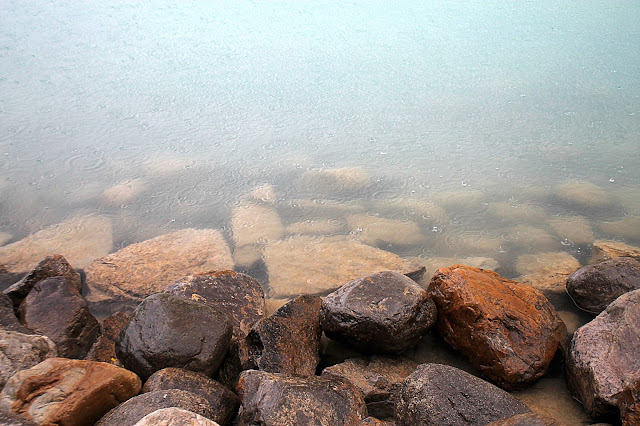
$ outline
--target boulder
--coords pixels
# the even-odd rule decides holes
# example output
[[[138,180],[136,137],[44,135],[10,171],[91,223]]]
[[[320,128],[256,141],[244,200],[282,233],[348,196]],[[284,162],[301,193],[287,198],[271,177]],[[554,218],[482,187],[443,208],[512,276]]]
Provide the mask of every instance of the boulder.
[[[99,322],[90,312],[87,304],[78,291],[77,284],[63,276],[43,279],[36,284],[21,304],[18,311],[20,321],[27,327],[37,333],[45,335],[55,342],[60,356],[70,358],[84,358],[94,342],[99,332]]]
[[[575,181],[569,181],[557,186],[554,191],[556,197],[564,203],[581,211],[585,209],[591,209],[600,210],[611,206],[613,199],[606,190],[601,187],[589,182]]]
[[[379,244],[406,245],[412,245],[422,243],[425,238],[416,222],[372,216],[365,214],[347,216],[347,221],[352,235],[356,235],[359,240],[366,244],[374,246]]]
[[[139,301],[152,294],[164,291],[168,285],[187,275],[216,270],[234,269],[229,248],[219,231],[210,229],[185,229],[178,231],[162,235],[155,238],[131,245],[91,263],[86,270],[86,283],[90,291],[86,299],[95,302],[112,298]]]
[[[219,426],[219,424],[200,415],[180,408],[172,407],[157,410],[145,416],[132,426],[215,426]]]
[[[233,232],[234,250],[234,261],[240,266],[250,268],[255,261],[259,260],[262,247],[269,241],[279,240],[284,233],[284,227],[276,210],[270,207],[258,204],[253,203],[244,203],[234,208],[232,213],[231,224]]]
[[[98,362],[57,358],[50,358],[27,370],[20,371],[9,379],[0,395],[0,409],[9,410],[41,424],[87,425],[95,422],[116,405],[139,393],[141,386],[140,379],[133,373],[124,369],[107,364]]]
[[[637,242],[640,241],[640,216],[633,216],[615,221],[599,223],[601,231],[614,237],[629,239],[633,240]]]
[[[38,424],[30,420],[29,420],[22,416],[11,412],[4,411],[0,411],[0,424],[4,426],[38,426]]]
[[[240,402],[236,394],[231,391],[221,384],[203,374],[177,368],[167,368],[155,372],[145,383],[142,389],[143,393],[172,389],[178,389],[190,392],[203,397],[208,401],[211,408],[211,419],[216,422],[222,425],[228,424],[237,413]]]
[[[489,423],[487,426],[562,426],[564,424],[552,418],[538,414],[532,413],[524,413],[526,414],[521,414],[511,417]]]
[[[544,375],[560,343],[566,337],[566,328],[553,307],[541,293],[532,287],[506,279],[494,272],[461,265],[438,269],[428,288],[438,308],[438,328],[445,341],[466,356],[481,373],[503,388],[511,390],[525,387]]]
[[[126,368],[138,374],[144,381],[156,371],[168,367],[175,367],[200,372],[210,376],[216,371],[227,351],[231,340],[232,330],[230,321],[226,315],[205,304],[163,293],[159,293],[148,297],[137,307],[129,321],[116,340],[116,353],[118,358]]]
[[[328,194],[334,194],[337,192],[352,192],[360,190],[366,187],[370,182],[370,176],[365,170],[359,167],[342,167],[344,168],[323,169],[307,170],[301,177],[300,185],[305,189],[315,193]]]
[[[414,279],[419,279],[424,272],[424,268],[415,262],[403,259],[392,253],[382,250],[339,236],[320,239],[309,236],[295,236],[282,241],[268,243],[264,250],[263,256],[269,276],[269,298],[285,298],[301,294],[325,294],[356,278],[388,270],[395,271],[409,276]]]
[[[576,331],[572,339],[566,364],[568,386],[576,398],[581,401],[585,409],[593,418],[604,419],[610,416],[618,416],[619,411],[623,411],[639,402],[637,398],[640,394],[640,342],[640,290],[634,290],[619,297],[592,321]]]
[[[335,378],[314,376],[310,377],[299,377],[253,370],[248,370],[241,374],[238,387],[238,393],[242,402],[238,418],[238,426],[258,424],[265,425],[333,425],[356,426],[367,416],[366,406],[358,389],[348,381]]]
[[[109,363],[121,367],[123,366],[118,359],[115,352],[115,343],[120,333],[131,318],[131,315],[121,312],[117,312],[112,315],[104,319],[100,326],[100,331],[98,336],[88,353],[85,359],[89,360]]]
[[[640,261],[640,247],[632,246],[621,242],[604,240],[598,240],[593,243],[592,255],[594,263],[619,257],[630,257]]]
[[[54,342],[46,336],[27,334],[19,332],[0,329],[0,389],[3,387],[7,380],[17,372],[21,370],[28,369],[48,358],[57,356],[57,350]]]
[[[14,312],[14,308],[13,303],[7,295],[0,293],[0,329],[8,331],[15,331],[21,333],[27,334],[31,334],[32,331],[23,326],[18,320]]]
[[[206,399],[201,396],[186,391],[175,389],[155,391],[139,395],[127,400],[110,411],[97,422],[95,426],[115,426],[134,425],[148,415],[158,410],[166,408],[177,408],[197,414],[206,418],[211,418],[211,409]]]
[[[396,423],[394,422],[380,420],[374,417],[366,417],[360,424],[360,426],[395,426]]]
[[[528,254],[519,256],[516,263],[516,269],[521,275],[517,281],[535,288],[541,292],[553,303],[559,306],[570,302],[566,295],[566,279],[581,266],[578,260],[566,252],[543,252],[545,253]]]
[[[614,259],[582,267],[571,275],[566,282],[566,288],[568,293],[579,308],[589,312],[597,314],[603,311],[607,306],[621,295],[627,292],[640,289],[640,262],[632,258],[626,257],[620,257]]]
[[[258,281],[247,275],[232,271],[227,270],[223,271],[215,271],[188,276],[169,286],[166,291],[171,294],[204,303],[227,315],[233,324],[233,338],[244,338],[249,332],[252,325],[265,316],[265,306],[264,293]]]
[[[496,270],[499,266],[498,261],[492,258],[484,257],[468,257],[464,258],[446,257],[436,257],[434,258],[428,258],[424,259],[420,258],[415,258],[416,261],[424,265],[426,269],[426,272],[418,283],[427,287],[433,274],[440,268],[459,264],[491,270]]]
[[[503,390],[477,377],[451,366],[436,364],[422,364],[402,382],[398,394],[396,406],[396,421],[399,426],[430,425],[484,425],[490,422],[529,412],[528,407]]]
[[[344,285],[334,292],[328,295],[322,303],[321,316],[322,329],[329,338],[348,343],[366,352],[381,353],[398,353],[416,344],[431,326],[435,323],[436,311],[434,302],[426,291],[409,278],[396,272],[386,271],[354,280]]]
[[[592,227],[588,219],[582,216],[566,216],[562,217],[558,217],[548,220],[549,225],[558,236],[569,243],[576,245],[581,245],[592,244],[594,241],[594,235]]]
[[[136,178],[122,181],[113,186],[103,191],[99,198],[101,204],[110,207],[117,207],[128,203],[134,200],[149,189],[149,183],[143,178]]]
[[[541,223],[546,219],[547,215],[544,210],[536,204],[504,202],[492,202],[488,204],[487,213],[506,222],[525,223]]]

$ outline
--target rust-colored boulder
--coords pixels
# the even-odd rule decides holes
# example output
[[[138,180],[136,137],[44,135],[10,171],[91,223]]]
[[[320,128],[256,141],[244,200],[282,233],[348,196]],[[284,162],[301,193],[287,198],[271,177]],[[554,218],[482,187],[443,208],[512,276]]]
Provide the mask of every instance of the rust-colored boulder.
[[[100,332],[96,340],[89,351],[85,359],[95,361],[105,362],[122,367],[122,365],[118,359],[115,352],[115,343],[120,333],[132,316],[122,312],[117,312],[112,315],[104,319],[100,327]]]
[[[0,410],[8,410],[19,414],[40,424],[54,424],[83,426],[94,423],[112,408],[137,394],[141,388],[141,382],[138,376],[127,370],[104,363],[60,358],[50,358],[27,370],[20,371],[10,378],[0,395]]]
[[[438,309],[438,325],[440,333],[448,344],[466,356],[481,373],[500,386],[509,390],[519,389],[539,379],[546,371],[557,350],[559,344],[566,337],[566,328],[553,307],[541,293],[533,288],[504,278],[495,272],[461,265],[438,269],[429,285],[429,292],[433,297]]]

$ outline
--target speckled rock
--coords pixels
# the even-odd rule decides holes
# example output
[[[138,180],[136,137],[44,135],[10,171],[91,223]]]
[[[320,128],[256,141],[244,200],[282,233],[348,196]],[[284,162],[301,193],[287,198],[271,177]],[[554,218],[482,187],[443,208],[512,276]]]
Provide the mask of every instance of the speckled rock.
[[[0,411],[0,424],[4,426],[37,426],[38,424],[19,415],[11,412]]]
[[[454,367],[437,364],[422,364],[409,376],[402,382],[398,395],[396,407],[396,419],[398,426],[432,425],[483,425],[487,423],[530,411],[527,406],[499,388],[481,379]]]
[[[131,318],[131,315],[121,312],[117,312],[112,315],[104,319],[100,326],[100,332],[96,340],[89,351],[85,359],[95,361],[105,362],[122,367],[122,365],[118,359],[115,352],[115,343],[120,333]]]
[[[140,420],[133,426],[220,426],[219,424],[198,414],[182,409],[174,407],[157,410],[145,416]]]
[[[0,390],[12,375],[21,370],[28,369],[48,358],[57,357],[57,350],[54,342],[46,336],[35,335],[0,329]]]
[[[395,426],[395,422],[381,420],[374,417],[366,417],[360,424],[360,426]]]
[[[564,424],[555,419],[538,414],[532,413],[526,413],[489,423],[487,426],[564,426]]]

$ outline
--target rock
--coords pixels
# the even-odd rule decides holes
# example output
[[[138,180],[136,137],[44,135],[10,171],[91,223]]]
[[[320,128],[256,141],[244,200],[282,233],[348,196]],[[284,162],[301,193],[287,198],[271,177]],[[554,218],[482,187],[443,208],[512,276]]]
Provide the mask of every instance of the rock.
[[[370,216],[365,214],[347,216],[347,221],[352,234],[357,236],[363,243],[374,246],[381,243],[396,245],[414,245],[422,242],[425,238],[416,222]]]
[[[0,246],[2,246],[4,245],[12,239],[14,237],[10,234],[5,232],[0,232]]]
[[[105,190],[100,197],[100,203],[106,206],[115,207],[126,204],[136,199],[149,188],[149,184],[144,178],[137,178],[133,179],[125,180]]]
[[[478,210],[485,198],[484,192],[477,190],[467,190],[463,191],[442,191],[434,193],[431,196],[435,202],[437,204],[445,208],[450,213],[459,213],[460,210]]]
[[[500,202],[492,202],[488,204],[487,213],[504,221],[520,223],[542,223],[547,217],[545,210],[535,204],[522,203]]]
[[[366,406],[358,389],[348,381],[326,377],[298,377],[252,370],[241,373],[238,390],[242,403],[238,417],[238,426],[257,424],[266,425],[332,425],[357,426],[367,415]]]
[[[434,324],[436,316],[435,306],[428,293],[409,278],[396,272],[386,271],[351,281],[326,297],[322,304],[321,317],[322,329],[329,338],[350,344],[366,352],[381,353],[398,353],[416,344],[429,328]]]
[[[166,368],[156,372],[146,381],[142,390],[144,393],[172,389],[178,389],[190,392],[203,397],[209,402],[211,409],[211,419],[216,422],[222,425],[228,424],[237,413],[240,402],[238,396],[219,383],[208,377],[202,374],[182,369],[174,368]]]
[[[395,422],[385,421],[380,420],[374,417],[366,417],[360,424],[360,426],[395,426]]]
[[[499,254],[502,250],[502,245],[504,241],[499,237],[491,235],[487,235],[483,232],[474,233],[465,231],[456,232],[448,234],[444,240],[439,243],[443,245],[442,250],[466,256],[483,256],[490,257]]]
[[[392,358],[377,356],[367,358],[355,358],[349,359],[342,363],[325,368],[322,372],[322,376],[336,377],[348,380],[356,386],[362,393],[370,415],[385,419],[394,417],[395,396],[402,381],[415,370],[418,364],[405,358]]]
[[[562,426],[562,423],[552,418],[533,413],[525,413],[489,423],[487,426]]]
[[[357,167],[347,167],[343,168],[309,170],[304,173],[301,178],[302,187],[308,190],[319,193],[328,194],[333,194],[337,192],[351,192],[363,189],[370,183],[370,176],[364,169]]]
[[[104,319],[100,327],[99,335],[86,356],[87,360],[104,362],[121,367],[123,366],[118,359],[115,352],[115,343],[120,333],[131,318],[131,315],[121,312],[117,312],[112,315]]]
[[[229,248],[219,231],[210,229],[184,229],[135,244],[130,245],[114,253],[93,262],[86,270],[86,283],[90,290],[87,300],[100,301],[106,299],[119,297],[128,300],[140,301],[146,296],[163,291],[166,286],[187,275],[216,270],[234,269]]]
[[[550,219],[548,222],[550,226],[557,235],[564,240],[566,240],[573,244],[578,245],[592,244],[594,241],[594,233],[589,220],[582,216],[566,216]]]
[[[632,216],[620,220],[600,223],[600,229],[606,234],[616,237],[640,241],[640,216]]]
[[[219,424],[200,415],[189,411],[174,407],[157,410],[145,416],[133,426],[219,426]]]
[[[392,270],[409,276],[417,280],[424,272],[424,268],[412,261],[403,259],[396,255],[343,237],[329,237],[321,240],[308,236],[297,236],[280,241],[267,244],[264,251],[264,259],[269,275],[269,298],[284,298],[302,294],[320,294],[332,291],[348,281],[364,276],[387,270]]]
[[[494,270],[499,267],[498,261],[492,258],[484,257],[468,257],[464,258],[446,257],[437,257],[435,258],[426,258],[428,259],[417,258],[413,259],[417,262],[425,266],[426,271],[419,283],[424,285],[426,287],[430,281],[431,278],[437,269],[453,265],[462,264],[483,269]]]
[[[201,396],[186,391],[175,389],[148,392],[131,398],[114,408],[98,421],[95,426],[115,426],[134,425],[148,415],[158,410],[166,408],[179,408],[199,415],[207,418],[211,418],[211,409],[206,399]]]
[[[4,426],[37,426],[38,424],[25,418],[25,417],[19,415],[11,412],[0,411],[0,424]]]
[[[437,305],[439,330],[445,341],[469,358],[470,362],[484,375],[503,388],[511,390],[524,387],[539,379],[546,371],[560,343],[566,337],[566,329],[553,307],[541,293],[533,288],[504,278],[494,272],[460,265],[439,269],[431,280],[429,291]]]
[[[619,257],[630,257],[640,261],[640,247],[631,246],[620,242],[603,240],[598,240],[593,243],[592,255],[594,263]]]
[[[118,358],[126,368],[138,374],[144,381],[156,371],[168,367],[176,367],[204,373],[209,376],[215,372],[228,350],[232,334],[232,326],[227,316],[205,304],[167,294],[158,293],[148,297],[137,307],[131,319],[120,334],[116,342],[116,353]]]
[[[47,257],[43,260],[29,273],[20,280],[3,291],[12,300],[14,308],[17,309],[22,301],[25,299],[33,287],[39,282],[47,278],[56,277],[61,276],[67,278],[70,284],[80,293],[82,288],[81,276],[71,266],[62,255],[53,255]]]
[[[487,423],[530,411],[527,406],[499,388],[481,379],[454,367],[437,364],[422,364],[402,382],[398,394],[396,406],[396,421],[399,426],[411,426],[423,424],[430,425],[483,425]]]
[[[569,254],[565,252],[547,252],[519,256],[516,263],[516,269],[521,275],[517,280],[522,283],[533,287],[540,291],[554,304],[561,304],[560,302],[568,299],[566,295],[566,281],[568,277],[580,267],[579,261]]]
[[[64,276],[43,279],[36,284],[21,304],[18,311],[20,321],[28,328],[51,339],[56,345],[60,356],[70,358],[84,358],[94,342],[99,332],[99,322],[90,312],[87,304],[78,291],[77,285]]]
[[[506,239],[510,245],[518,248],[536,251],[549,251],[561,249],[560,239],[543,229],[524,225],[520,225],[509,229],[506,235]]]
[[[293,199],[285,203],[281,203],[278,207],[284,216],[290,218],[300,218],[296,220],[311,219],[333,219],[345,217],[346,215],[363,212],[365,209],[363,205],[359,203],[351,201],[339,201],[323,199]]]
[[[231,222],[233,233],[233,239],[236,250],[241,249],[245,251],[251,246],[259,258],[262,245],[270,241],[275,241],[280,239],[284,233],[284,227],[278,214],[275,209],[268,207],[252,203],[244,203],[234,208],[232,213]],[[244,252],[243,258],[248,255]],[[242,266],[251,266],[250,263]],[[234,260],[240,260],[234,257]]]
[[[112,250],[112,227],[110,219],[104,216],[90,215],[77,215],[51,227],[38,231],[19,241],[0,247],[0,264],[4,264],[9,272],[25,272],[34,269],[42,259],[53,254],[57,253],[65,257],[68,262],[75,268],[84,268],[95,259],[105,255]]]
[[[17,413],[40,424],[91,425],[115,406],[137,394],[141,387],[140,379],[133,373],[124,369],[103,363],[80,360],[72,360],[61,358],[50,358],[27,370],[20,371],[10,378],[0,395],[0,408]]]
[[[322,235],[335,235],[344,233],[346,229],[346,223],[336,219],[309,219],[291,224],[286,227],[286,234]]]
[[[18,371],[28,369],[48,358],[57,356],[57,350],[55,344],[46,336],[35,335],[2,329],[0,329],[0,390],[9,378]]]
[[[612,415],[617,416],[619,409],[630,406],[629,401],[622,401],[621,395],[635,393],[640,387],[640,325],[640,290],[635,290],[624,294],[614,301],[592,321],[579,329],[574,333],[566,363],[568,386],[576,398],[582,402],[586,411],[595,419],[602,419]]]
[[[576,271],[567,279],[566,286],[567,291],[576,305],[585,311],[597,314],[604,310],[607,306],[621,295],[627,292],[640,289],[640,262],[632,258],[626,257],[620,257],[592,265],[585,266]]]
[[[262,248],[258,245],[246,245],[241,247],[235,247],[233,251],[233,260],[237,268],[250,269],[256,265],[261,259],[261,252]]]
[[[448,223],[449,219],[444,209],[426,200],[420,199],[398,197],[393,199],[385,200],[376,203],[376,211],[384,212],[388,212],[391,217],[399,214],[413,219],[419,223],[425,221],[433,225]]]
[[[249,193],[250,197],[259,202],[267,204],[275,204],[277,199],[274,188],[270,184],[266,183],[257,187]]]
[[[14,312],[13,304],[11,300],[7,295],[0,293],[0,330],[11,331],[27,334],[32,334],[33,332],[22,325],[18,320]]]
[[[556,196],[566,203],[578,209],[600,209],[605,208],[611,205],[612,200],[606,190],[590,182],[570,181],[557,186],[554,191]]]
[[[167,292],[174,295],[207,304],[217,310],[226,314],[232,322],[234,338],[243,338],[248,334],[252,325],[265,316],[265,306],[264,293],[259,283],[251,277],[245,274],[227,270],[223,271],[215,271],[187,276],[168,287]]]

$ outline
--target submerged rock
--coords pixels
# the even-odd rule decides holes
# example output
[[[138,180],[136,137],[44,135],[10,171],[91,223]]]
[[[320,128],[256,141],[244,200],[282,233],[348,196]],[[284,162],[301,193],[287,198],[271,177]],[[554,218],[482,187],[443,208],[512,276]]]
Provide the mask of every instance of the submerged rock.
[[[593,243],[593,249],[592,254],[594,263],[619,257],[630,257],[640,261],[640,247],[633,246],[616,241],[598,240]]]
[[[566,293],[566,281],[568,277],[580,267],[579,261],[568,253],[564,252],[547,252],[543,253],[529,254],[519,256],[516,263],[516,269],[521,275],[517,280],[522,283],[533,287],[540,291],[552,302],[558,304],[562,304],[561,302],[568,299]]]
[[[533,204],[504,202],[493,202],[488,204],[487,213],[508,222],[527,223],[541,223],[546,219],[547,215],[543,208]]]
[[[577,208],[584,209],[601,209],[611,205],[612,199],[607,191],[601,187],[589,182],[573,181],[569,181],[555,187],[554,193],[557,197],[566,203]]]
[[[548,222],[551,227],[559,237],[572,243],[578,245],[590,244],[594,242],[594,235],[592,227],[588,219],[582,216],[567,216],[550,219]]]
[[[600,223],[600,229],[605,233],[614,237],[616,237],[640,241],[640,216],[632,216],[616,221],[606,222]]]
[[[286,227],[286,234],[319,235],[330,235],[343,234],[346,230],[346,223],[342,221],[334,219],[309,219],[291,224]]]
[[[240,258],[234,254],[234,260],[241,266],[249,267],[252,265],[246,262],[251,259],[246,252],[251,249],[256,252],[255,259],[259,259],[262,246],[270,241],[279,240],[284,233],[284,227],[281,221],[280,217],[275,209],[254,203],[245,203],[233,209],[231,220],[235,250],[243,254]]]
[[[507,418],[487,424],[487,426],[562,426],[562,423],[552,418],[533,413],[527,413],[525,414],[521,414]]]
[[[359,240],[366,244],[374,246],[381,243],[396,245],[411,245],[421,243],[425,238],[421,231],[419,226],[413,221],[398,220],[372,216],[364,214],[347,216],[347,221],[352,234],[357,236]]]
[[[125,180],[105,190],[100,196],[100,203],[110,207],[116,207],[130,202],[134,200],[147,190],[149,189],[149,184],[144,178],[137,178],[133,179]]]
[[[0,329],[0,390],[5,385],[6,381],[18,371],[28,369],[48,358],[54,357],[58,356],[55,344],[52,340],[45,336],[36,335]]]
[[[417,262],[425,266],[426,270],[425,273],[419,282],[422,285],[427,286],[436,270],[441,268],[459,264],[490,270],[496,270],[499,266],[498,261],[492,258],[484,257],[468,257],[464,258],[446,257],[437,257],[433,258],[428,258],[424,259],[420,258],[412,258]]]
[[[350,192],[362,189],[370,183],[370,176],[365,170],[359,167],[345,167],[343,168],[309,170],[304,173],[301,178],[301,183],[305,189],[324,194],[332,194],[336,192]]]
[[[561,249],[560,239],[541,228],[523,225],[519,225],[509,229],[506,235],[506,239],[510,245],[522,249],[533,249],[537,251],[546,251]]]

